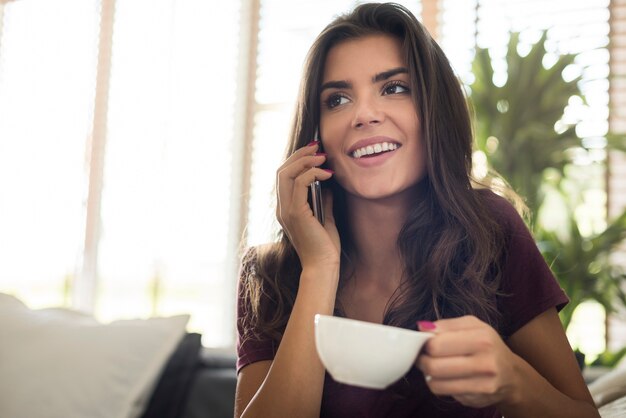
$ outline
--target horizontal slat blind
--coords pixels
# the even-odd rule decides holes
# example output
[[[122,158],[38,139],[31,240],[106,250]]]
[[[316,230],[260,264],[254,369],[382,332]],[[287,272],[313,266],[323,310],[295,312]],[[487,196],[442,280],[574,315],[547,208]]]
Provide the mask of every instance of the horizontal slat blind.
[[[611,70],[610,87],[610,111],[609,124],[611,131],[618,133],[626,134],[626,0],[612,0],[610,5],[611,17],[611,50],[610,66]],[[626,154],[618,152],[612,152],[609,157],[609,172],[607,178],[608,206],[608,218],[613,218],[626,210]],[[621,312],[610,317],[608,323],[609,349],[616,350],[626,346],[626,312]],[[626,247],[614,255],[614,260],[626,266]]]
[[[0,291],[14,294],[33,307],[70,304],[70,291],[83,244],[87,177],[86,172],[86,143],[92,127],[97,48],[99,0],[30,0],[24,1],[4,2],[0,44],[0,257]]]

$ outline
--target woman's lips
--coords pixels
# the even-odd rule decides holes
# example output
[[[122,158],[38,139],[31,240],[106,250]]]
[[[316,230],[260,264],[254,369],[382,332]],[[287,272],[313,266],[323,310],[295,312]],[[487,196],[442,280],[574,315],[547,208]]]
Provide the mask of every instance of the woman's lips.
[[[383,136],[374,136],[357,141],[349,148],[347,154],[356,164],[362,167],[370,167],[382,164],[388,159],[392,157],[401,146],[399,142],[389,137]]]
[[[382,143],[377,143],[359,148],[352,152],[351,156],[354,158],[365,158],[377,155],[384,152],[394,151],[400,146],[396,143],[384,142]]]
[[[366,138],[362,139],[354,143],[347,151],[348,155],[352,156],[355,151],[364,149],[369,146],[373,147],[378,144],[382,147],[386,143],[388,147],[391,146],[395,146],[400,147],[401,145],[398,141],[390,137],[382,136],[373,136]]]
[[[357,158],[352,157],[351,160],[357,165],[361,167],[372,167],[377,166],[382,164],[393,156],[397,151],[397,149],[390,151],[383,152],[376,154],[370,155]]]

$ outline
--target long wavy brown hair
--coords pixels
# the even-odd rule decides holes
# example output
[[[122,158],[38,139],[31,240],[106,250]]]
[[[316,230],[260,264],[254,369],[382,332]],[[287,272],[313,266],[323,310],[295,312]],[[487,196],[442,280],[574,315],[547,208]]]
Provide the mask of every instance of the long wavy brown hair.
[[[486,202],[486,192],[475,189],[471,177],[473,136],[469,112],[461,85],[442,50],[410,11],[395,3],[361,4],[350,13],[337,18],[324,29],[311,47],[306,61],[287,156],[311,141],[320,119],[320,88],[327,54],[334,45],[345,40],[376,34],[387,34],[398,38],[409,70],[412,96],[417,110],[426,153],[427,174],[418,185],[419,193],[396,241],[405,266],[403,281],[387,305],[383,323],[413,329],[417,319],[434,319],[472,314],[498,328],[499,318],[496,301],[504,257],[505,239],[501,226],[494,220]],[[239,293],[244,311],[238,319],[244,338],[270,338],[279,344],[293,306],[298,287],[301,265],[297,255],[286,235],[281,230],[277,242],[250,250],[243,257]],[[342,244],[340,287],[351,278],[350,262],[352,247],[347,228],[345,193],[340,186],[331,181],[334,200],[334,213]],[[336,306],[336,312],[341,315],[342,307]]]

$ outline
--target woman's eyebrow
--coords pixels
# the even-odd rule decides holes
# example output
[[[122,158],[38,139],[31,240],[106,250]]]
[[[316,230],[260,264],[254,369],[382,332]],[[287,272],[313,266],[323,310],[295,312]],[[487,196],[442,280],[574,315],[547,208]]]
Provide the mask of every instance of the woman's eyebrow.
[[[326,89],[332,88],[341,89],[348,89],[352,87],[352,84],[347,81],[330,81],[325,83],[321,86],[320,93],[324,91]]]
[[[372,82],[375,83],[385,80],[386,80],[398,74],[404,73],[408,73],[408,71],[406,67],[397,67],[377,74],[372,78]]]
[[[388,79],[398,74],[408,73],[407,67],[398,67],[379,73],[372,77],[372,82],[375,83]],[[342,79],[341,81],[329,81],[325,83],[321,86],[320,93],[327,89],[331,88],[342,89],[348,89],[352,87],[351,83]]]

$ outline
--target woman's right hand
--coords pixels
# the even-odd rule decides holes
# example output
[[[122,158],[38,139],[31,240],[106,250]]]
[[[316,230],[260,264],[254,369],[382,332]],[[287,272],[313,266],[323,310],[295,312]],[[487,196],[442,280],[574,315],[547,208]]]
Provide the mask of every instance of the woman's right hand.
[[[333,216],[332,205],[332,193],[328,190],[323,190],[323,198],[325,217],[325,225],[321,225],[314,215],[307,199],[309,185],[316,180],[324,181],[332,177],[332,172],[318,167],[326,160],[325,154],[317,153],[319,146],[319,142],[314,142],[299,149],[290,156],[277,171],[277,206],[276,215],[279,222],[295,249],[300,259],[303,269],[309,266],[313,268],[333,264],[338,266],[340,254],[340,241]]]

